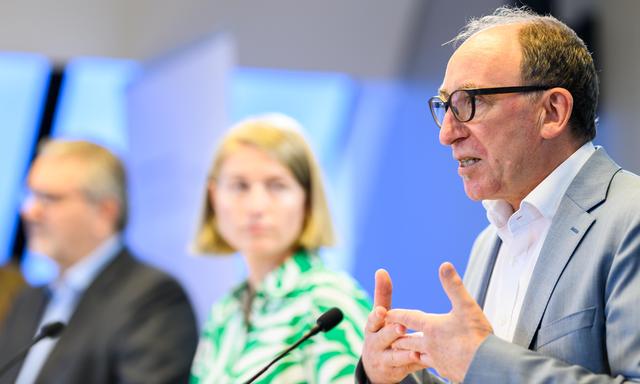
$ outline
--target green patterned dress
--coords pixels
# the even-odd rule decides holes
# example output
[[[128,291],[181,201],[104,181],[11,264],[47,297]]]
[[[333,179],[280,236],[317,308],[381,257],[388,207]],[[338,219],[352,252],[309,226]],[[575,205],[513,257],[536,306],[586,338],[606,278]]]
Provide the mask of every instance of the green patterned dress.
[[[251,307],[249,326],[245,322],[243,312],[243,298],[247,293],[247,283],[243,283],[213,307],[211,314],[205,325],[192,367],[190,384],[234,384],[246,381],[282,351],[295,342],[315,325],[316,318],[331,307],[340,307],[345,317],[337,327],[325,333],[321,333],[306,341],[265,372],[255,383],[312,383],[316,384],[335,383],[353,383],[355,369],[361,352],[364,335],[364,328],[371,305],[366,293],[347,275],[331,271],[325,268],[318,256],[302,252],[298,252],[269,274],[257,289]]]

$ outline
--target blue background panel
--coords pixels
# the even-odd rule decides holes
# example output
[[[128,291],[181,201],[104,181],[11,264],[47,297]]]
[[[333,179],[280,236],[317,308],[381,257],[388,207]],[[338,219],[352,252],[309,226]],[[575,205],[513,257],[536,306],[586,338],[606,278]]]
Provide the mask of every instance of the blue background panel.
[[[23,180],[34,146],[43,110],[51,69],[51,65],[47,59],[38,55],[2,53],[0,57],[0,120],[3,124],[0,133],[0,265],[5,263],[10,257],[14,238],[16,225]]]
[[[449,260],[463,273],[474,236],[487,224],[481,205],[466,198],[449,149],[439,144],[437,128],[430,117],[426,102],[437,87],[417,87],[393,81],[356,81],[343,74],[244,68],[228,69],[215,57],[228,48],[213,42],[162,59],[144,67],[138,63],[118,60],[75,59],[66,70],[53,131],[54,136],[84,138],[103,144],[122,156],[129,165],[132,176],[134,215],[128,236],[131,244],[146,259],[177,275],[190,291],[202,321],[210,304],[243,278],[244,270],[237,259],[214,258],[204,263],[184,257],[190,241],[190,231],[195,225],[202,185],[214,148],[227,126],[249,116],[280,111],[300,121],[323,169],[329,202],[338,237],[338,246],[322,253],[330,267],[350,272],[373,295],[373,273],[380,267],[388,269],[394,280],[394,306],[417,308],[432,312],[444,312],[450,307],[437,278],[438,265]],[[27,274],[31,282],[42,282],[55,275],[55,267],[35,255],[26,254]],[[176,219],[159,219],[163,215],[181,215],[181,231],[175,229]],[[222,65],[213,76],[212,67]],[[172,187],[162,184],[173,179]],[[192,272],[195,264],[200,274]]]
[[[125,60],[86,57],[74,59],[67,64],[60,92],[59,100],[52,131],[53,137],[66,137],[86,139],[104,145],[120,155],[125,154],[127,149],[126,130],[126,91],[128,86],[140,70],[140,66],[137,62]]]
[[[127,149],[126,132],[126,88],[139,71],[139,64],[133,61],[103,58],[80,58],[70,61],[65,68],[51,133],[52,137],[60,137],[90,140],[107,147],[119,155],[124,155]],[[22,269],[28,282],[35,285],[43,284],[53,279],[58,273],[55,263],[42,255],[34,254],[27,251],[22,262]]]

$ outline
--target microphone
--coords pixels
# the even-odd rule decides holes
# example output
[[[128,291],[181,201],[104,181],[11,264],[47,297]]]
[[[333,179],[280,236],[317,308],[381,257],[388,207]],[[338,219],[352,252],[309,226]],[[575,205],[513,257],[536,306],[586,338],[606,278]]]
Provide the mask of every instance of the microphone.
[[[59,336],[65,328],[67,326],[61,322],[54,322],[52,323],[48,323],[44,325],[40,328],[40,332],[34,337],[32,341],[10,360],[6,363],[0,368],[0,377],[4,374],[16,363],[25,357],[29,350],[37,343],[43,339],[48,338],[54,338]]]
[[[267,365],[263,368],[247,381],[243,384],[249,384],[253,382],[274,364],[295,348],[308,339],[321,331],[326,332],[334,328],[343,318],[343,313],[339,308],[333,307],[321,315],[316,321],[316,325],[306,334],[294,344],[281,353]]]

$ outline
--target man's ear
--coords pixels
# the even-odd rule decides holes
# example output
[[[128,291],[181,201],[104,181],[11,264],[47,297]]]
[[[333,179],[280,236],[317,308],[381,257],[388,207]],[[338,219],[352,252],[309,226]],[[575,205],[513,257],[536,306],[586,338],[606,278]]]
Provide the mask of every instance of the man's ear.
[[[546,91],[543,97],[543,103],[544,115],[542,123],[541,134],[544,139],[553,139],[568,129],[569,121],[572,113],[573,105],[573,98],[570,92],[563,88],[557,87]]]
[[[99,202],[99,209],[104,218],[106,216],[107,221],[111,223],[116,223],[121,214],[123,208],[117,199],[113,198],[105,198]]]

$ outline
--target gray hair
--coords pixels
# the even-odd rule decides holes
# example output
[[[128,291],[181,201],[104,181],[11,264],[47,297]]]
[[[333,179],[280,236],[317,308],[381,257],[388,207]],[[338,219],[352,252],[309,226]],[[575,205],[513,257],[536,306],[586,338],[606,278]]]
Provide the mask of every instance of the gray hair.
[[[463,43],[474,34],[478,33],[490,28],[498,26],[518,24],[528,23],[532,23],[541,19],[550,19],[560,22],[552,16],[542,16],[535,13],[525,7],[518,8],[514,7],[503,6],[496,9],[493,14],[484,16],[477,18],[471,18],[456,36],[448,42],[457,47]]]
[[[565,88],[572,94],[574,103],[569,125],[575,137],[583,142],[591,140],[596,136],[596,113],[599,91],[599,83],[592,57],[584,43],[571,28],[551,15],[539,15],[525,7],[505,7],[497,8],[493,14],[470,20],[457,36],[450,41],[457,47],[475,34],[496,26],[523,24],[518,36],[522,51],[521,75],[523,81],[527,84],[546,85]]]
[[[39,147],[38,156],[66,157],[81,160],[87,168],[82,192],[91,200],[98,201],[111,198],[116,200],[121,208],[116,224],[116,230],[122,230],[126,227],[128,216],[128,210],[126,176],[124,165],[114,154],[107,149],[91,142],[80,140],[73,140],[56,139],[43,142]]]

